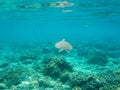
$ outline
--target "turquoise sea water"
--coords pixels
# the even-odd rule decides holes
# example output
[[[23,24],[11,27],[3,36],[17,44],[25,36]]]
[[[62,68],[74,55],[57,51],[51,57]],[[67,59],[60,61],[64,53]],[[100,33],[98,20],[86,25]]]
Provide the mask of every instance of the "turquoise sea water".
[[[12,0],[0,0],[0,90],[120,90],[120,28],[120,1],[118,0],[59,0]],[[60,52],[59,53],[57,48],[55,47],[55,43],[62,40],[63,38],[72,45],[73,49],[68,52],[64,51]]]

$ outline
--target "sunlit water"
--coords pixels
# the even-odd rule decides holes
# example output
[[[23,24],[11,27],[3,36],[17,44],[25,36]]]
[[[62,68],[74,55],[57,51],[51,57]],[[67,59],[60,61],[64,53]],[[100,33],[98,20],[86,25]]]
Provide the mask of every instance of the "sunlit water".
[[[90,40],[97,39],[114,38],[115,40],[118,39],[119,41],[120,25],[119,27],[120,21],[120,2],[116,0],[88,0],[83,0],[85,1],[79,0],[70,0],[66,1],[60,0],[62,1],[52,0],[45,0],[47,1],[41,0],[22,0],[18,1],[14,0],[13,1],[7,0],[3,0],[1,1],[0,2],[0,9],[1,7],[0,14],[0,40],[15,41],[15,40],[19,41],[23,40],[32,41],[44,41],[48,40],[52,41],[58,40],[64,38],[66,38],[72,41],[77,40],[89,39],[90,37]]]

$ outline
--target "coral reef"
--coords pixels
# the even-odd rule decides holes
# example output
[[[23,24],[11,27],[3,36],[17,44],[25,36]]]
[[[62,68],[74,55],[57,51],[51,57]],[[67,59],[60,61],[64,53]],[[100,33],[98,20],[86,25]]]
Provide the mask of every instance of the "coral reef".
[[[100,50],[94,49],[93,50],[89,52],[88,59],[88,61],[86,61],[90,64],[102,65],[106,65],[109,61],[108,62],[108,58],[104,51]]]
[[[120,88],[120,71],[119,70],[109,71],[111,70],[107,71],[106,71],[102,73],[98,74],[98,76],[99,80],[103,82],[104,84],[104,86],[99,89],[102,90],[117,90],[118,88],[119,86]]]
[[[42,53],[45,54],[52,53],[52,52],[51,48],[47,47],[43,47],[42,49]]]
[[[33,50],[28,50],[24,51],[22,54],[21,52],[20,60],[22,61],[23,60],[30,59],[35,60],[39,58],[39,54]]]
[[[69,72],[67,72],[63,73],[60,77],[60,81],[63,83],[67,83],[68,84],[71,79],[71,74],[73,73]]]
[[[107,51],[107,55],[111,57],[112,58],[120,58],[120,50],[116,50],[114,51]]]
[[[78,73],[74,73],[71,78],[70,83],[71,87],[74,88],[78,87],[82,89],[83,90],[99,90],[99,88],[103,86],[103,85],[104,84],[99,81],[98,80],[94,75],[83,75]]]
[[[79,45],[69,53],[64,53],[66,52],[59,53],[56,49],[51,46],[39,44],[27,45],[26,44],[22,46],[20,45],[10,46],[4,47],[0,47],[0,90],[119,90],[120,88],[120,68],[119,48],[117,45],[116,49],[114,46],[111,50],[112,45],[111,43],[109,47],[104,46],[103,47],[104,43],[102,43],[102,47],[99,43],[96,42],[96,44],[91,43],[87,44],[82,43],[84,44]],[[109,45],[109,43],[106,44]]]
[[[48,56],[43,59],[44,67],[44,71],[43,69],[44,74],[55,78],[56,77],[60,77],[61,75],[62,74],[66,72],[72,72],[73,70],[72,65],[71,67],[70,63],[67,62],[64,57],[60,56]]]
[[[26,76],[28,76],[29,75],[26,69],[23,68],[18,68],[18,69],[10,69],[5,71],[0,71],[0,82],[3,83],[4,85],[1,84],[1,87],[3,87],[4,86],[4,87],[7,87],[9,88],[12,87],[13,85],[17,85],[20,84],[22,82],[22,80],[24,80],[26,78]],[[5,85],[5,86],[4,86]]]

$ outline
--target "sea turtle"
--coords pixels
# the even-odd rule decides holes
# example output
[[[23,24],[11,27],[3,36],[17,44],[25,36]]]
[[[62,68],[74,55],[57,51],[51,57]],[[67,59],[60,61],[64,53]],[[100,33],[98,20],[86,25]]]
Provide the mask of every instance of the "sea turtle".
[[[73,48],[71,44],[64,39],[62,39],[62,40],[56,43],[55,46],[55,47],[59,49],[59,52],[63,51],[67,51],[68,52]]]

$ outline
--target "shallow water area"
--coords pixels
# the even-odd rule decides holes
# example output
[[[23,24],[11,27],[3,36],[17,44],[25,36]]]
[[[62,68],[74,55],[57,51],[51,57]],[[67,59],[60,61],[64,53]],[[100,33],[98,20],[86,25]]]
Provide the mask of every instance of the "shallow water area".
[[[95,0],[42,0],[1,0],[0,3],[0,65],[0,90],[119,90],[120,88],[120,24],[120,0],[101,0],[103,1]],[[55,44],[63,40],[63,39],[67,42],[57,48],[56,49]]]

